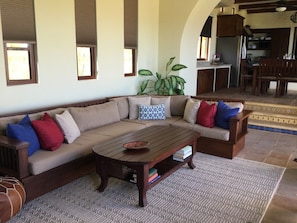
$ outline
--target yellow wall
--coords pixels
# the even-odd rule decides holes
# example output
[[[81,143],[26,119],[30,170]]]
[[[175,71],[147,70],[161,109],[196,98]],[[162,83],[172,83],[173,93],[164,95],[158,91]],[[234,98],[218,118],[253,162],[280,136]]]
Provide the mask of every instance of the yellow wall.
[[[25,110],[41,107],[105,97],[109,96],[133,94],[137,93],[138,86],[143,77],[123,77],[123,49],[124,45],[123,36],[123,0],[96,0],[98,53],[98,75],[96,80],[77,81],[76,64],[74,0],[35,0],[36,33],[38,57],[38,84],[6,87],[6,82],[4,60],[2,56],[0,58],[0,114]],[[210,5],[208,0],[140,0],[139,4],[138,69],[147,68],[156,71],[172,56],[177,56],[176,62],[184,63],[189,67],[186,73],[182,74],[188,80],[186,86],[186,94],[196,94],[196,84],[194,80],[196,76],[196,57],[197,39],[207,17],[219,0],[213,1]],[[0,55],[4,55],[1,37],[0,44]]]

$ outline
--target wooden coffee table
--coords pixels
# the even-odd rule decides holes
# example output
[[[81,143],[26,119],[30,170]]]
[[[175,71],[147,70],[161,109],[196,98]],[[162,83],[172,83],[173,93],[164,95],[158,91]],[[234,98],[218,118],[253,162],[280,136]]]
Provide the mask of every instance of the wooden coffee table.
[[[93,151],[96,157],[96,172],[100,175],[101,183],[98,189],[99,192],[103,192],[107,186],[109,177],[115,177],[124,180],[129,180],[129,176],[131,176],[131,171],[135,172],[137,176],[137,185],[139,192],[139,206],[143,207],[147,205],[146,191],[150,189],[186,163],[187,163],[190,168],[195,168],[192,159],[197,150],[197,140],[200,135],[198,132],[188,129],[179,127],[167,126],[153,126],[147,128],[113,138],[93,147]],[[192,155],[188,157],[182,162],[173,160],[173,154],[188,145],[192,145]],[[148,148],[140,149],[124,149],[123,144],[133,141],[145,141],[149,142]],[[156,168],[160,177],[154,182],[150,184],[148,183],[149,171],[152,167]]]

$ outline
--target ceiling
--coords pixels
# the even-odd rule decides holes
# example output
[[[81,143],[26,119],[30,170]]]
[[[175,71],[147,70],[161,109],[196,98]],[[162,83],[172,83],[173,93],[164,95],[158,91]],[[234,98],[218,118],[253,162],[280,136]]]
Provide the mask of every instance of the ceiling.
[[[280,13],[276,11],[276,8],[279,7],[283,6],[286,7],[286,11],[297,11],[297,0],[234,0],[234,3],[239,6],[238,7],[239,10],[247,10],[248,15],[249,14],[254,13],[260,13],[273,12]]]

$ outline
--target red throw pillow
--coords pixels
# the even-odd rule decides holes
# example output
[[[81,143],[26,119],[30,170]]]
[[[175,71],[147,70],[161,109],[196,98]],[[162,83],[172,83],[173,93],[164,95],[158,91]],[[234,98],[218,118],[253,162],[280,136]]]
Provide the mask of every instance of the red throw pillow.
[[[197,113],[197,124],[199,124],[203,126],[213,128],[215,125],[215,119],[217,108],[216,104],[215,103],[211,104],[211,105],[204,101],[203,100],[200,104],[200,106]]]
[[[62,132],[56,123],[48,114],[49,113],[45,113],[41,120],[33,120],[32,123],[33,128],[34,128],[39,139],[40,144],[42,149],[49,150],[53,151],[60,147],[61,144],[63,143],[64,137]]]

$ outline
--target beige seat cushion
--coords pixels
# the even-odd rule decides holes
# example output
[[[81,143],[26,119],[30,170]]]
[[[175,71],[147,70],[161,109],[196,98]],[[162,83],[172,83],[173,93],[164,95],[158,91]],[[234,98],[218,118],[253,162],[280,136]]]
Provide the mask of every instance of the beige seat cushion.
[[[57,150],[53,151],[39,150],[29,157],[28,156],[29,170],[31,174],[36,175],[74,160],[84,156],[88,154],[92,153],[92,147],[98,143],[106,140],[112,137],[108,136],[103,136],[95,134],[90,134],[87,132],[85,132],[71,144],[67,144],[63,143]]]
[[[92,133],[105,136],[109,136],[114,137],[131,132],[139,130],[145,128],[145,125],[138,123],[132,122],[121,121],[106,125],[108,126],[103,126],[99,128],[94,129],[92,132]]]
[[[170,118],[168,118],[164,120],[146,120],[130,119],[123,119],[123,121],[136,123],[139,124],[144,125],[146,127],[157,125],[163,125],[161,126],[165,125],[167,125],[165,126],[170,125],[178,120],[182,119],[181,118],[180,116],[173,116]]]
[[[216,126],[212,128],[205,127],[198,124],[192,124],[182,119],[172,123],[173,126],[177,126],[191,129],[199,132],[202,137],[204,137],[216,139],[225,141],[229,141],[230,134],[229,130],[224,129]]]
[[[145,128],[145,125],[129,122],[120,121],[111,124],[90,130],[84,132],[71,144],[62,144],[56,151],[51,151],[39,150],[29,157],[29,170],[31,174],[36,175],[61,165],[86,155],[92,153],[92,148],[97,144],[104,141],[120,135],[141,129]]]

